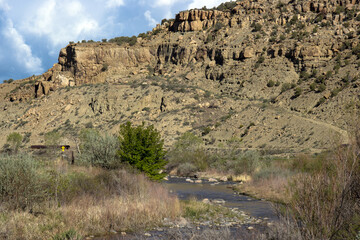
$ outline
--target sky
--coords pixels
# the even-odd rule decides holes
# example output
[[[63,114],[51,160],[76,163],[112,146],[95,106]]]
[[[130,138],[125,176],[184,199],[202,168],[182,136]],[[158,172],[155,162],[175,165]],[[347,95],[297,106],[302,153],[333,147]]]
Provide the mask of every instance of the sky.
[[[105,38],[109,39],[120,36],[130,36],[149,31],[164,19],[174,18],[176,13],[183,10],[204,7],[211,8],[229,0],[30,0],[0,0],[0,84],[3,80],[14,79],[20,79],[35,75],[41,74],[49,69],[57,60],[60,49],[64,47],[71,41],[91,40],[98,41]]]

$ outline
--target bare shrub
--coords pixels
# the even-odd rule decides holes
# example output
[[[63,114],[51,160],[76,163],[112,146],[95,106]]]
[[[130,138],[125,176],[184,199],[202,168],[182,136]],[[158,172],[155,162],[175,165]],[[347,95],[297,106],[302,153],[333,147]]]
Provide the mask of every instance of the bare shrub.
[[[339,147],[326,157],[326,164],[322,164],[320,169],[316,172],[299,174],[290,187],[290,191],[292,198],[290,205],[294,215],[301,224],[300,232],[303,239],[354,239],[358,233],[360,228],[359,216],[360,216],[360,193],[359,189],[360,181],[360,135],[358,129],[350,145]]]

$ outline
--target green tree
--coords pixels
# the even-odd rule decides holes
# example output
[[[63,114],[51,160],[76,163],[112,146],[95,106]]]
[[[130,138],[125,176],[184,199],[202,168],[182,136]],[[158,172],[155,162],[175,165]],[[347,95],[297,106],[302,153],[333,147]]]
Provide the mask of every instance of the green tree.
[[[22,135],[16,132],[14,132],[10,134],[7,137],[7,142],[11,147],[11,149],[13,152],[17,152],[21,144],[23,137]]]
[[[128,122],[121,125],[119,133],[119,145],[120,143],[118,154],[122,162],[126,162],[135,167],[141,171],[146,173],[151,179],[156,180],[162,179],[165,175],[165,173],[160,173],[163,169],[167,162],[164,158],[166,152],[163,147],[164,144],[159,132],[155,129],[153,125],[146,127],[144,123],[143,124],[133,128],[132,123]]]

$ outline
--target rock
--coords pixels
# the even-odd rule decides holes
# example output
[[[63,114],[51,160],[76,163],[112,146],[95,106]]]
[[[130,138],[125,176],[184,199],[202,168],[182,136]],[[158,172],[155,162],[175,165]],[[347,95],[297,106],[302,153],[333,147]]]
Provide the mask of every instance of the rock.
[[[211,182],[216,182],[219,181],[214,178],[209,178],[208,181]]]
[[[144,236],[149,237],[153,236],[149,233],[144,233]]]
[[[203,203],[208,204],[210,203],[210,200],[206,198],[205,197],[202,201]]]
[[[325,99],[329,99],[331,96],[331,92],[330,91],[326,91],[323,95],[323,96]]]
[[[65,112],[69,111],[71,109],[72,105],[70,104],[68,104],[64,109]]]
[[[225,200],[221,199],[215,199],[210,201],[213,203],[216,204],[225,204]]]
[[[248,230],[253,230],[255,228],[251,226],[250,227],[249,225]]]
[[[254,49],[251,47],[247,47],[243,50],[243,54],[242,54],[244,58],[253,58],[255,56]]]
[[[180,219],[175,222],[176,225],[181,228],[185,227],[189,224],[187,220],[185,218],[181,217],[180,218]]]
[[[202,181],[200,178],[199,180],[194,180],[196,181],[194,182],[199,184],[203,182]]]
[[[187,177],[186,182],[193,183],[195,182],[191,179],[189,178],[188,178]]]
[[[228,177],[226,176],[224,176],[220,178],[220,181],[227,182],[228,181]]]

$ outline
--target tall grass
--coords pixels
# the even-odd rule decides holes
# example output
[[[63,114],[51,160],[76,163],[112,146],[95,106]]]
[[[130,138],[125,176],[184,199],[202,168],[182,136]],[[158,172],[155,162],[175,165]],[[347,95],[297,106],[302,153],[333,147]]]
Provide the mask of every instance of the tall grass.
[[[180,205],[176,197],[169,194],[167,190],[157,183],[149,181],[145,175],[132,173],[124,169],[109,170],[93,167],[67,166],[65,162],[49,165],[44,164],[35,166],[34,161],[30,156],[12,156],[13,162],[2,160],[0,164],[8,172],[12,169],[19,181],[5,180],[11,178],[7,175],[0,183],[3,189],[9,189],[12,183],[15,188],[12,192],[2,190],[0,206],[0,238],[13,239],[54,239],[71,234],[76,237],[81,236],[107,234],[110,230],[121,231],[136,231],[161,225],[162,220],[166,217],[173,218],[180,214]],[[38,204],[28,204],[29,200],[37,202],[36,193],[41,193],[42,197]],[[17,204],[13,203],[13,199],[19,199]],[[38,175],[46,176],[38,179]]]

